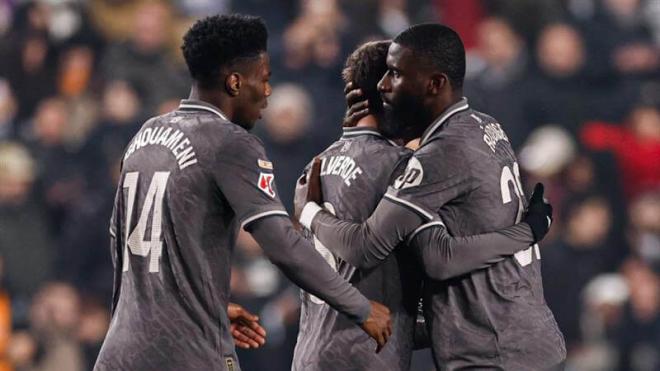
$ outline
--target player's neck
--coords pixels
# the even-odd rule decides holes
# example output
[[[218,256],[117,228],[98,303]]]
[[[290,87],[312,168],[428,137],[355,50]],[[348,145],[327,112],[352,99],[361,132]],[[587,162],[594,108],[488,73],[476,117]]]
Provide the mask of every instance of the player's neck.
[[[458,90],[447,93],[446,96],[438,100],[436,104],[431,108],[430,112],[430,116],[424,121],[428,121],[428,126],[430,125],[451,106],[457,103],[462,99],[463,95],[462,89],[456,89]]]
[[[371,128],[377,130],[378,130],[378,123],[375,116],[373,115],[368,115],[360,119],[356,125],[356,127],[362,127]]]
[[[197,85],[193,85],[188,99],[201,101],[212,105],[220,109],[220,111],[226,115],[233,122],[233,115],[234,111],[232,106],[229,101],[222,93],[215,90],[209,89],[200,89]]]

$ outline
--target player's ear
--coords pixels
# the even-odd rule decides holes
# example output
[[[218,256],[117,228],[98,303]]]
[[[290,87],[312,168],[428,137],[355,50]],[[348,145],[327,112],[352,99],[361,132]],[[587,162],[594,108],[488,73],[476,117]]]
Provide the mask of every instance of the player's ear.
[[[234,72],[227,75],[225,79],[225,88],[227,92],[230,96],[235,97],[239,95],[242,82],[241,80],[242,78],[238,72]]]
[[[438,95],[447,84],[449,84],[449,80],[447,75],[443,73],[439,73],[437,74],[433,74],[429,80],[427,89],[430,95]]]

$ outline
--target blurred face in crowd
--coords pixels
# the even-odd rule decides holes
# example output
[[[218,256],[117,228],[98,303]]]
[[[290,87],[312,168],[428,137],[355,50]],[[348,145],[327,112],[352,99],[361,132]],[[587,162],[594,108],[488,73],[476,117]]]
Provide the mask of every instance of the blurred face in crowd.
[[[490,65],[496,67],[505,67],[511,63],[519,55],[522,43],[521,39],[515,33],[509,24],[503,20],[496,18],[490,18],[485,20],[479,25],[478,32],[478,49],[480,54],[486,61]]]
[[[40,104],[35,117],[35,133],[42,144],[51,145],[59,144],[63,142],[66,128],[69,117],[69,112],[65,103],[58,99],[48,99]]]
[[[628,286],[630,290],[630,299],[635,316],[640,320],[644,322],[654,319],[660,310],[660,278],[646,265],[636,260],[632,260],[623,265],[623,272],[628,282]]]
[[[67,332],[73,330],[77,325],[80,315],[80,304],[78,295],[74,288],[65,283],[52,283],[47,285],[38,292],[33,301],[30,314],[31,324],[38,330],[52,332]]]
[[[136,93],[129,84],[123,81],[114,81],[109,83],[104,92],[103,99],[103,107],[104,115],[114,123],[124,123],[128,124],[133,123],[132,120],[137,116],[139,108],[139,100]]]
[[[149,52],[161,49],[167,41],[168,33],[168,29],[170,22],[170,10],[163,2],[150,2],[142,5],[136,12],[134,22],[134,26],[133,39],[137,47],[142,51]]]
[[[14,205],[21,205],[29,195],[33,182],[35,173],[34,163],[27,149],[21,145],[7,142],[0,144],[0,204],[5,205],[13,204]]]
[[[640,140],[660,140],[660,111],[654,107],[646,106],[636,108],[631,114],[630,119],[630,125],[633,132]]]
[[[23,46],[22,55],[22,59],[23,69],[27,72],[33,72],[42,68],[47,54],[48,48],[46,40],[40,37],[32,37],[27,40]]]
[[[605,7],[611,14],[617,16],[617,18],[630,18],[634,16],[638,10],[640,1],[638,0],[603,0]]]
[[[273,139],[279,143],[283,144],[290,143],[302,137],[306,133],[311,115],[311,100],[307,92],[300,87],[292,84],[288,84],[283,86],[279,86],[273,89],[268,108],[264,111],[265,121],[265,128]]]
[[[71,96],[75,96],[81,93],[86,89],[92,74],[93,62],[93,54],[90,48],[86,47],[74,47],[65,53],[60,65],[59,78],[59,84],[60,90],[64,95]]]
[[[236,99],[236,103],[234,115],[234,121],[248,130],[252,128],[257,120],[261,118],[261,111],[267,107],[267,99],[271,94],[270,77],[271,73],[269,55],[263,51],[258,57],[243,63],[239,70],[240,78],[239,90]]]
[[[551,76],[562,77],[567,77],[576,74],[582,66],[585,58],[583,40],[576,30],[567,25],[561,24],[547,26],[543,31],[539,39],[537,49],[537,56],[542,69]]]
[[[420,117],[427,111],[424,104],[427,80],[425,75],[420,68],[419,62],[415,57],[413,51],[392,41],[386,61],[388,70],[378,84],[383,102],[384,111],[390,122],[397,123],[402,126],[398,130],[404,139],[412,139],[421,135],[421,131],[411,125],[424,121]]]
[[[585,201],[574,209],[567,222],[568,237],[575,247],[586,248],[598,248],[598,244],[605,240],[610,230],[611,220],[610,209],[607,203],[602,198],[594,197]]]

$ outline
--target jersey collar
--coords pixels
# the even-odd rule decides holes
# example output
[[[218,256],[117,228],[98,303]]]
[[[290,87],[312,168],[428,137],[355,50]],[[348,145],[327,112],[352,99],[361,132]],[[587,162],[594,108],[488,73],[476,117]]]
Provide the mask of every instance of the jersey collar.
[[[383,136],[380,132],[373,128],[365,127],[342,127],[343,133],[341,139],[348,138],[352,138],[363,135],[371,135],[379,137],[385,140],[394,146],[398,146],[395,142]]]
[[[464,97],[456,103],[450,106],[428,127],[424,132],[421,137],[420,146],[424,145],[430,138],[442,125],[446,121],[453,115],[457,113],[468,109],[469,107],[468,102],[466,97]]]
[[[218,116],[222,119],[226,121],[230,121],[222,111],[218,108],[213,105],[203,101],[187,99],[182,99],[178,108],[178,109],[186,111],[197,110],[201,110],[205,111],[210,112]]]

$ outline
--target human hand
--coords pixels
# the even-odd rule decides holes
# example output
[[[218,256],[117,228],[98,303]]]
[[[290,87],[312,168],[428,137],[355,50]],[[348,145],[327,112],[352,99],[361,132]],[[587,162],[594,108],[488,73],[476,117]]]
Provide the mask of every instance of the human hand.
[[[537,183],[530,199],[526,214],[523,219],[523,222],[527,223],[530,227],[534,236],[534,243],[538,242],[542,240],[548,232],[552,223],[552,218],[553,208],[544,198],[544,187],[542,183]]]
[[[233,303],[229,303],[227,312],[230,322],[230,330],[235,342],[236,346],[244,349],[257,348],[265,344],[266,330],[258,323],[259,317],[251,313],[238,304]]]
[[[371,305],[371,311],[368,318],[361,324],[362,329],[371,337],[376,340],[377,344],[376,353],[379,353],[385,345],[392,333],[390,311],[386,306],[374,301],[370,301]]]
[[[362,90],[354,86],[350,81],[345,87],[344,92],[348,108],[343,121],[343,127],[354,127],[363,118],[370,114],[368,100],[363,95]]]
[[[323,202],[323,195],[322,191],[320,174],[321,172],[321,160],[319,157],[315,157],[312,164],[307,181],[307,191],[306,202],[314,202],[320,206]]]

